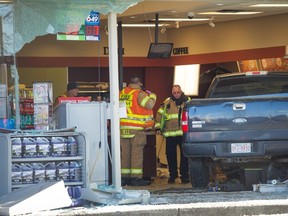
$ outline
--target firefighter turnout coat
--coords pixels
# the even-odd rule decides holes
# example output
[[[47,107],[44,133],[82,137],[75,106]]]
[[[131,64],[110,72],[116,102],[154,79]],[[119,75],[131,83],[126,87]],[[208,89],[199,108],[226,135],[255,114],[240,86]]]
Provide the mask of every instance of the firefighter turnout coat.
[[[121,150],[121,173],[123,177],[137,177],[142,178],[143,170],[143,153],[144,147],[147,143],[146,138],[146,129],[153,128],[154,124],[153,110],[156,100],[156,95],[152,93],[150,95],[144,91],[142,91],[140,86],[135,84],[129,84],[129,86],[120,91],[119,100],[126,103],[127,117],[125,118],[121,118],[120,121]]]
[[[181,121],[182,119],[182,112],[184,105],[185,100],[181,105],[177,106],[174,100],[173,100],[169,97],[163,102],[157,112],[155,120],[155,128],[156,130],[160,129],[163,136],[165,137],[169,137],[182,136],[183,134]],[[190,99],[188,96],[187,98],[188,102]]]

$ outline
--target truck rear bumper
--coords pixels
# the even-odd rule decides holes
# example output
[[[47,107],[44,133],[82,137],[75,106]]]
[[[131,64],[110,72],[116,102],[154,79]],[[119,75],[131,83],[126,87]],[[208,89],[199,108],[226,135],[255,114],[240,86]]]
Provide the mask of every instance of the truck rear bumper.
[[[232,153],[231,148],[231,143],[226,142],[210,143],[183,143],[182,146],[183,152],[186,157],[217,157],[221,158],[230,157],[264,157],[278,155],[283,155],[288,154],[288,141],[252,141],[251,144],[251,151],[244,153]]]

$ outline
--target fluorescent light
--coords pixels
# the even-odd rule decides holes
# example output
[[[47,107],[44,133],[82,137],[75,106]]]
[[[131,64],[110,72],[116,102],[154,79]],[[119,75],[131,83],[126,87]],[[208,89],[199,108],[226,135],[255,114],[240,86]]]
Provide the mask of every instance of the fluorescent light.
[[[155,27],[155,24],[122,24],[122,27]],[[166,24],[158,24],[159,27],[161,27],[165,25],[165,26],[169,26]]]
[[[255,5],[251,5],[248,7],[288,7],[288,4],[256,4]]]
[[[203,12],[198,14],[207,15],[250,15],[262,13],[264,12],[218,12],[214,11],[216,12]]]
[[[194,64],[192,65],[183,65],[175,66],[174,71],[174,79],[173,84],[176,85],[174,84],[180,85],[183,92],[187,95],[198,95],[199,81],[200,65],[198,64]]]
[[[172,22],[178,21],[182,22],[180,21],[206,21],[210,19],[206,18],[195,18],[191,19],[185,18],[160,18],[157,20],[162,21],[172,21]]]

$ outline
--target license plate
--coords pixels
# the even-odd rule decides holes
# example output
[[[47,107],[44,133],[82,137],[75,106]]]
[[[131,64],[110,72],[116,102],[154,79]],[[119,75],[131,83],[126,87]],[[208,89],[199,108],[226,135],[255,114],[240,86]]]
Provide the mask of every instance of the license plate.
[[[251,143],[231,143],[231,153],[251,153]]]

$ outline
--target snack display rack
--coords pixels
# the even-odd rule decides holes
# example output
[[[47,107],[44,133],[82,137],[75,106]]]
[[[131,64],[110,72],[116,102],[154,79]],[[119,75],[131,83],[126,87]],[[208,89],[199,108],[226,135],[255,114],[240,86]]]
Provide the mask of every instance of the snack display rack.
[[[34,111],[33,94],[33,90],[32,88],[28,88],[23,84],[19,84],[19,99],[20,119],[20,129],[26,130],[29,129],[34,129]],[[11,113],[13,118],[15,118],[15,112],[16,102],[14,97],[13,97],[15,94],[15,90],[13,85],[9,90],[9,94],[12,98],[11,103]]]

